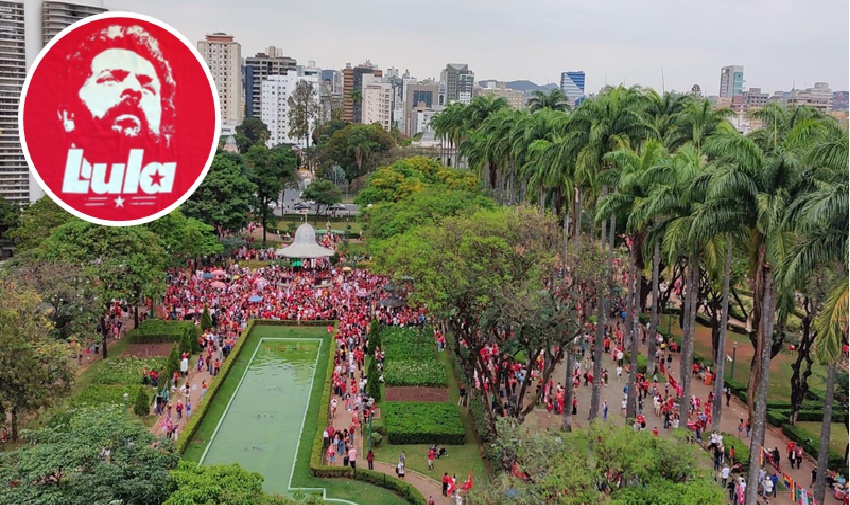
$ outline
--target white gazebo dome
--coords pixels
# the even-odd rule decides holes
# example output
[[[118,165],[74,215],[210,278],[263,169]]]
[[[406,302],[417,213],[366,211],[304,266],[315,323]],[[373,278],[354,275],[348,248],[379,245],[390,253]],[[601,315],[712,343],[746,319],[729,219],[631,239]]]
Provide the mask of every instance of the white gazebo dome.
[[[335,251],[319,246],[316,239],[316,233],[313,227],[308,223],[302,223],[296,231],[294,241],[290,246],[279,249],[274,252],[277,257],[281,257],[305,259],[309,259],[334,256]]]

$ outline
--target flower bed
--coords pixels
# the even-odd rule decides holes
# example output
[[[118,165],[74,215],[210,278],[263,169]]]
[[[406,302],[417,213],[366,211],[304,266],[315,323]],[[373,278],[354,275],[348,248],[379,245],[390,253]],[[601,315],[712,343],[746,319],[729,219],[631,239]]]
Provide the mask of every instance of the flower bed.
[[[389,327],[382,330],[380,336],[383,346],[385,357],[384,379],[387,386],[407,386],[448,387],[444,366],[437,360],[434,341],[428,330]]]
[[[123,395],[128,393],[128,406],[132,406],[138,395],[139,390],[142,388],[151,400],[154,391],[150,388],[145,388],[140,385],[93,384],[83,389],[76,395],[70,399],[70,407],[76,407],[89,406],[94,407],[106,404],[122,405],[124,400]]]
[[[385,424],[389,444],[430,444],[437,443],[447,445],[463,445],[465,441],[465,432],[462,420],[455,405],[448,403],[409,402],[389,402],[384,405],[382,414],[385,418]]]
[[[147,367],[149,371],[153,369],[159,371],[164,371],[167,367],[166,358],[113,358],[105,361],[98,373],[93,380],[93,384],[136,385],[141,383],[143,368]],[[161,377],[160,380],[165,380],[169,377]]]

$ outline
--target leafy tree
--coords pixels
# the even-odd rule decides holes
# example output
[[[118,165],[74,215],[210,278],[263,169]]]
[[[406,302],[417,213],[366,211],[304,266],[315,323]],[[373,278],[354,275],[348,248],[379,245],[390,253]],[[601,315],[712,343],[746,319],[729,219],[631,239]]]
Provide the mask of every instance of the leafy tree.
[[[340,119],[332,120],[316,127],[312,133],[312,138],[313,144],[326,144],[334,133],[345,128],[349,123]]]
[[[256,188],[256,196],[254,210],[254,215],[259,218],[263,228],[263,246],[266,242],[267,223],[274,217],[273,209],[270,208],[270,204],[277,201],[283,188],[285,180],[292,177],[297,167],[297,158],[295,152],[287,147],[278,147],[270,150],[263,144],[252,145],[244,156],[248,171],[248,177]]]
[[[504,473],[488,486],[473,487],[468,499],[473,504],[548,504],[581,505],[588,503],[635,504],[670,504],[721,505],[725,503],[724,492],[698,464],[701,455],[696,446],[677,440],[652,436],[648,431],[637,435],[630,427],[614,427],[609,424],[594,424],[590,428],[567,434],[553,430],[531,433],[510,420],[504,419],[500,421],[498,438],[495,444]]]
[[[179,208],[166,215],[146,225],[146,227],[158,236],[165,251],[175,262],[183,260],[205,257],[222,251],[222,244],[216,239],[215,228],[204,222],[194,218],[188,217]]]
[[[243,122],[236,128],[236,134],[235,139],[240,153],[246,153],[253,145],[266,142],[270,137],[270,133],[267,126],[259,118],[250,116],[244,118]]]
[[[247,224],[256,187],[250,180],[239,155],[232,153],[217,153],[208,173],[203,182],[181,208],[187,217],[194,218],[213,226],[220,236],[227,232],[235,232],[244,228]]]
[[[365,222],[367,233],[370,239],[384,240],[420,226],[436,225],[444,218],[452,216],[469,215],[481,209],[493,210],[497,204],[490,198],[479,193],[473,193],[462,190],[448,190],[441,186],[434,186],[415,193],[397,203],[379,204],[360,212]]]
[[[21,215],[20,226],[10,233],[10,237],[17,242],[16,248],[19,255],[39,246],[42,241],[48,238],[57,227],[75,218],[59,206],[48,196],[44,196],[23,210]]]
[[[315,201],[318,206],[326,206],[326,212],[329,206],[342,201],[342,193],[333,182],[327,179],[317,179],[312,181],[301,197],[305,200],[310,200]]]
[[[16,279],[9,277],[0,277],[0,347],[0,415],[5,420],[8,416],[11,421],[11,438],[17,441],[19,416],[24,413],[32,412],[40,408],[49,406],[69,390],[73,375],[69,365],[67,344],[54,339],[49,335],[50,323],[39,305],[41,300],[36,291]],[[0,503],[24,503],[21,501],[7,502],[2,499],[2,491],[0,491]]]
[[[5,239],[10,238],[8,234],[12,232],[20,225],[21,209],[19,205],[15,203],[0,197],[0,239]]]
[[[300,139],[304,141],[305,147],[309,145],[309,142],[314,125],[319,112],[319,107],[317,91],[309,81],[299,81],[294,91],[288,98],[290,131],[289,133],[290,137]]]
[[[81,266],[101,304],[101,309],[105,314],[113,300],[124,300],[136,307],[136,320],[138,323],[138,306],[141,296],[159,296],[166,289],[164,272],[168,265],[166,253],[160,244],[159,237],[144,226],[119,227],[99,226],[80,220],[73,220],[57,228],[33,253],[35,261],[63,261]],[[103,345],[103,355],[107,358],[107,346]]]
[[[478,191],[480,186],[476,177],[470,171],[444,167],[439,162],[427,157],[418,156],[399,160],[370,174],[366,186],[355,199],[356,204],[363,206],[385,202],[398,202],[432,185],[446,186],[446,189],[474,192]]]
[[[127,505],[159,505],[167,499],[172,486],[170,471],[177,466],[179,459],[170,441],[156,438],[142,423],[129,417],[120,407],[85,409],[76,411],[47,427],[26,435],[30,443],[13,452],[0,453],[0,481],[13,484],[0,487],[0,503],[89,505],[115,502]]]
[[[326,166],[332,166],[334,162],[339,164],[345,172],[349,183],[353,180],[366,174],[376,167],[375,160],[388,151],[395,145],[395,141],[391,133],[387,132],[379,125],[350,124],[333,134],[324,146],[324,152],[322,158]]]
[[[151,402],[146,391],[142,388],[139,388],[135,401],[134,405],[133,410],[136,416],[141,417],[149,416],[150,412]]]

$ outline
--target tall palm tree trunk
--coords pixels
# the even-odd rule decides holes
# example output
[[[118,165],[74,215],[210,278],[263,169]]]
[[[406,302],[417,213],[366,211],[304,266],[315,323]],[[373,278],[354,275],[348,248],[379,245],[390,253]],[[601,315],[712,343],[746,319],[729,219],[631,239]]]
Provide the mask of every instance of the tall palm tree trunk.
[[[750,447],[750,461],[758,461],[759,453],[764,443],[765,432],[770,359],[773,341],[775,314],[775,294],[773,273],[770,266],[763,263],[761,267],[764,277],[763,309],[760,328],[765,338],[758,361],[760,372],[754,415],[752,419],[752,428]],[[748,473],[745,503],[756,503],[758,486],[756,485],[759,471],[759,465],[751,463]]]
[[[660,254],[660,241],[656,240],[654,245],[652,282],[653,286],[652,297],[653,302],[650,326],[650,331],[648,337],[647,360],[647,377],[651,377],[655,372],[656,335],[659,322],[659,298]]]
[[[625,324],[625,337],[628,343],[623,342],[629,347],[629,357],[630,367],[628,379],[627,408],[627,412],[626,416],[627,420],[636,418],[637,407],[636,402],[637,395],[636,380],[639,346],[639,337],[634,330],[635,310],[635,298],[637,289],[637,248],[639,244],[636,236],[629,250],[629,270],[627,296],[627,312]]]
[[[573,349],[574,340],[569,342],[565,349],[566,356],[565,389],[565,405],[563,419],[563,430],[567,432],[571,432],[572,414],[573,390],[573,371],[575,367],[575,359]]]
[[[819,444],[819,449],[817,463],[817,477],[814,489],[814,497],[817,503],[825,503],[827,466],[829,454],[829,446],[831,431],[831,424],[834,395],[836,370],[837,366],[836,363],[832,363],[828,366],[827,373],[826,388],[824,401],[823,420]]]
[[[679,406],[679,413],[680,423],[687,423],[689,415],[692,375],[694,330],[699,287],[699,264],[698,260],[694,259],[689,266],[690,275],[687,298],[688,300],[686,318],[687,330],[683,332],[681,358],[680,359],[680,369],[682,380],[682,389],[683,393]]]
[[[596,329],[594,338],[593,355],[593,379],[591,401],[591,405],[589,419],[592,420],[598,417],[601,404],[602,370],[604,330],[607,321],[608,309],[608,303],[607,286],[604,284],[597,287],[597,308]],[[614,232],[616,225],[616,216],[612,214],[611,219],[611,226],[609,232],[609,245],[607,254],[608,270],[608,277],[605,282],[607,284],[613,275],[613,242]]]
[[[717,348],[717,355],[715,361],[715,376],[714,399],[712,406],[712,431],[718,431],[722,412],[724,379],[725,375],[725,352],[729,311],[730,279],[731,275],[732,263],[733,244],[731,235],[727,237],[727,246],[722,299],[722,305],[719,342]]]

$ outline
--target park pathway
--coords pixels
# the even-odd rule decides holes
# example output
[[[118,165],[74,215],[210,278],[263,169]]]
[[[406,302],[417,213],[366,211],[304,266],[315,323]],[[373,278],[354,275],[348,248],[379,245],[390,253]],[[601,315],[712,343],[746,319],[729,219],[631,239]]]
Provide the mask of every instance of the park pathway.
[[[437,505],[453,505],[452,500],[442,496],[442,483],[420,473],[406,468],[404,480],[420,491],[427,501],[432,496]],[[335,431],[340,431],[351,428],[352,414],[345,409],[344,399],[338,395],[332,394],[332,398],[337,399],[337,406],[336,417],[331,420]],[[366,452],[363,442],[366,430],[363,430],[355,436],[355,443],[358,453],[357,467],[361,469],[369,468],[366,459]],[[398,479],[395,472],[397,467],[393,464],[374,460],[374,470],[383,473],[394,479]],[[334,465],[340,467],[343,463],[342,455],[337,455]],[[411,457],[426,457],[418,455],[407,455]],[[375,418],[380,418],[380,410]],[[327,404],[324,408],[331,408]],[[327,460],[325,464],[330,464]]]
[[[769,449],[778,446],[782,457],[780,469],[809,491],[813,490],[811,483],[812,470],[816,467],[816,461],[806,453],[800,469],[791,470],[785,449],[790,440],[782,434],[778,428],[768,425],[766,432],[764,446]],[[609,385],[603,387],[601,399],[608,402],[608,422],[625,424],[625,416],[621,409],[621,402],[623,398],[623,386],[628,382],[625,374],[619,383],[615,373],[609,373]],[[720,431],[737,437],[739,419],[747,420],[747,406],[733,395],[728,408],[724,401],[719,427]],[[573,425],[577,427],[586,427],[592,387],[583,385],[583,380],[578,391],[578,415],[572,417]],[[561,416],[549,415],[545,409],[536,409],[528,418],[527,422],[542,428],[551,427],[561,427],[563,420]],[[651,431],[654,427],[658,427],[662,436],[670,436],[670,431],[662,429],[663,419],[655,415],[651,401],[647,400],[644,412],[647,422],[647,430]],[[694,377],[690,391],[704,402],[713,387]],[[789,490],[779,490],[776,498],[769,498],[770,505],[796,505]],[[557,382],[565,380],[566,365],[562,362],[555,370],[552,378]],[[671,373],[677,379],[681,354],[675,354]],[[603,367],[613,371],[617,366],[607,354],[603,359]],[[828,489],[826,505],[838,504]],[[767,463],[765,469],[769,475],[776,469]],[[646,354],[646,346],[642,345],[640,349],[641,354]],[[707,440],[709,434],[703,434],[703,442]],[[777,472],[780,484],[782,483],[781,473]],[[744,438],[745,443],[749,446],[749,439]]]
[[[178,388],[176,393],[170,393],[171,397],[169,403],[172,407],[171,415],[172,421],[177,424],[177,435],[179,436],[186,425],[189,419],[184,411],[182,418],[178,420],[176,409],[177,402],[180,401],[185,404],[184,388],[187,380],[190,386],[190,400],[192,407],[192,415],[195,415],[202,401],[207,401],[207,398],[201,399],[203,381],[206,381],[207,385],[211,385],[213,377],[204,367],[200,372],[196,371],[196,366],[199,355],[192,355],[189,360],[189,372],[186,378],[181,377],[178,383]],[[165,429],[165,421],[168,417],[167,409],[163,408],[163,415],[158,417],[154,426],[150,429],[155,435],[165,436],[167,433]],[[151,407],[151,415],[155,415],[155,403]]]

